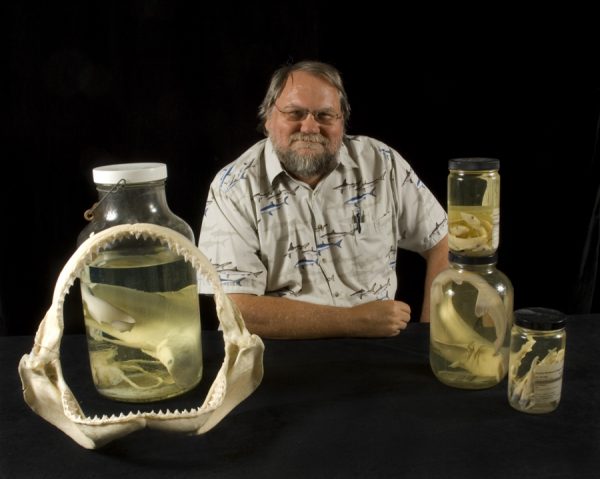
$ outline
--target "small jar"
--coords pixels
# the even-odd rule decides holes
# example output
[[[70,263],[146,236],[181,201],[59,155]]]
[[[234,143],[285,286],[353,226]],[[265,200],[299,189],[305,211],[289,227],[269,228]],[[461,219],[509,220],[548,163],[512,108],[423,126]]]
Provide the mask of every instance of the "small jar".
[[[160,400],[182,394],[197,385],[202,375],[201,327],[196,275],[194,268],[181,257],[156,240],[133,236],[115,241],[100,251],[82,273],[80,283],[91,370],[96,390],[110,399],[131,402],[146,402]],[[117,225],[141,223],[157,224],[175,230],[194,242],[192,229],[169,209],[165,193],[166,165],[161,163],[129,163],[101,167],[93,169],[93,179],[97,186],[99,201],[85,216],[91,221],[78,236],[79,245],[93,234]]]
[[[495,386],[506,377],[508,369],[508,350],[510,329],[512,324],[514,293],[513,287],[507,276],[496,268],[497,254],[485,257],[473,257],[459,255],[449,252],[450,267],[438,274],[432,283],[430,298],[430,366],[437,379],[449,386],[465,389],[482,389]]]
[[[448,193],[448,234],[450,250],[462,255],[475,256],[487,256],[496,252],[499,244],[500,198],[500,177],[498,172],[500,164],[499,159],[485,158],[460,158],[449,160]]]
[[[552,412],[558,407],[561,397],[566,339],[566,316],[558,311],[545,308],[528,308],[515,311],[515,321],[511,332],[509,366],[508,393],[508,400],[510,405],[517,410],[528,413],[545,413]]]

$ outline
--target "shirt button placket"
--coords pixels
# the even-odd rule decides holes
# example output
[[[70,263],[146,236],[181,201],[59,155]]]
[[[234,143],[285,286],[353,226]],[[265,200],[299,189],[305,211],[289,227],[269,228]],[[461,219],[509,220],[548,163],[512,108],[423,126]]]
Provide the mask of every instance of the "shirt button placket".
[[[336,304],[335,298],[339,297],[339,293],[335,292],[328,278],[334,277],[334,267],[329,246],[326,246],[328,242],[326,237],[322,237],[326,229],[326,218],[322,215],[323,209],[321,202],[322,196],[318,185],[316,189],[312,192],[311,199],[311,208],[313,212],[313,217],[315,221],[313,226],[315,241],[315,248],[318,253],[319,265],[322,275],[322,283],[318,286],[324,292],[329,294],[334,305]]]

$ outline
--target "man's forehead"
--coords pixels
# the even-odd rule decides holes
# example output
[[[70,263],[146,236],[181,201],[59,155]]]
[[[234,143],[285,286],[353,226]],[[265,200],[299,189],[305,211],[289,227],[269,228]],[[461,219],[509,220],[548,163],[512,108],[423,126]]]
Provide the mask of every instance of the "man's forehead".
[[[284,87],[281,92],[280,97],[282,98],[308,96],[317,99],[333,101],[339,101],[340,97],[337,88],[325,79],[318,75],[302,71],[296,71],[290,73],[287,78]]]

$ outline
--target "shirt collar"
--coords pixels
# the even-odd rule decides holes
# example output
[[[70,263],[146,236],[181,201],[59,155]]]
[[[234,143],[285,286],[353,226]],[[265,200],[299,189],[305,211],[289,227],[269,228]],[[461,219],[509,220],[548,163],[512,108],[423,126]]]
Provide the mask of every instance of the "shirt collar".
[[[343,139],[338,158],[340,164],[347,168],[358,168],[358,165],[356,161],[350,154],[349,150],[347,146],[347,142],[351,141],[351,137],[345,135]]]
[[[272,185],[276,177],[283,173],[285,173],[277,156],[275,152],[270,137],[266,141],[264,153],[265,155],[265,161],[267,177],[271,185]]]
[[[265,150],[264,149],[266,170],[268,180],[272,184],[279,175],[283,174],[287,174],[283,168],[274,150],[274,147],[269,137],[266,141]],[[339,161],[336,169],[340,169],[340,165],[346,168],[357,168],[358,166],[356,162],[350,154],[346,142],[349,141],[349,137],[344,137],[338,156]]]

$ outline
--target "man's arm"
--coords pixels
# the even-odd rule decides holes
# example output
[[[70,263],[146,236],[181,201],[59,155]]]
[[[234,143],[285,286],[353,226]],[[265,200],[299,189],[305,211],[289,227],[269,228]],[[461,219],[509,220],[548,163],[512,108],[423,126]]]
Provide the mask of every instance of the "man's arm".
[[[443,239],[438,242],[434,247],[421,254],[426,259],[426,273],[424,287],[424,295],[421,318],[420,319],[421,322],[430,322],[430,292],[432,282],[438,274],[449,266],[448,255],[448,238],[447,234]]]
[[[369,302],[351,307],[341,307],[315,304],[285,298],[244,294],[228,294],[240,310],[249,331],[265,338],[282,339],[305,339],[335,337],[382,337],[398,335],[406,327],[410,317],[410,308],[406,303],[390,300]]]

